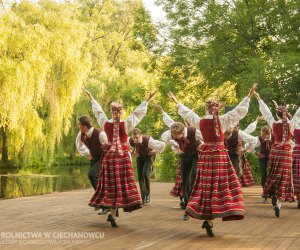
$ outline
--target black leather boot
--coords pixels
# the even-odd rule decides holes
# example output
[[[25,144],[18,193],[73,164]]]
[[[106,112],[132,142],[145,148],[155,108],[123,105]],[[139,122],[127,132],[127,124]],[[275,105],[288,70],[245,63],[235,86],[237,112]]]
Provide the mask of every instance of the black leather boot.
[[[204,221],[202,226],[203,230],[205,228],[207,232],[207,235],[211,237],[214,237],[215,236],[213,230],[212,231],[213,225],[211,227],[207,221]]]
[[[275,215],[276,217],[280,217],[280,208],[277,206],[274,207]]]
[[[110,214],[107,219],[108,220],[106,221],[111,223],[111,227],[118,227],[117,223],[116,222],[116,221],[111,214]]]

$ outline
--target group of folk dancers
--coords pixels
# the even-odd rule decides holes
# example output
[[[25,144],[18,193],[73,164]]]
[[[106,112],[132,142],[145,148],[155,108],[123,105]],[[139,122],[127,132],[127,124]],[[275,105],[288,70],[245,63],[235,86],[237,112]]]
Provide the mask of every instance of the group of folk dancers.
[[[257,85],[253,84],[248,95],[236,107],[220,116],[218,111],[224,106],[216,100],[207,100],[205,106],[206,115],[202,118],[187,107],[180,103],[172,92],[167,93],[171,99],[176,103],[179,115],[185,120],[185,124],[174,121],[158,106],[162,114],[164,123],[170,128],[161,135],[162,142],[147,135],[143,135],[139,129],[135,128],[146,114],[148,104],[155,94],[151,93],[146,101],[142,102],[126,120],[120,120],[123,108],[122,104],[115,102],[111,103],[112,119],[108,119],[102,108],[88,90],[84,90],[91,100],[92,109],[101,130],[93,127],[92,120],[89,116],[82,116],[78,118],[78,126],[80,130],[76,139],[76,146],[80,154],[90,159],[91,165],[88,175],[95,192],[88,205],[94,207],[98,214],[108,214],[107,221],[111,223],[111,227],[117,227],[116,219],[119,215],[118,209],[122,207],[124,212],[131,212],[141,208],[143,204],[150,202],[150,177],[151,167],[156,155],[163,152],[166,143],[170,145],[173,150],[179,157],[176,183],[170,194],[180,198],[181,208],[185,210],[183,221],[192,218],[203,220],[202,228],[206,230],[208,236],[214,236],[213,227],[213,220],[221,217],[223,221],[240,220],[244,218],[244,201],[241,186],[250,186],[254,184],[249,164],[245,156],[245,152],[255,153],[259,158],[263,191],[263,199],[271,198],[276,217],[280,217],[281,201],[294,201],[295,195],[300,209],[300,106],[293,117],[289,117],[286,108],[276,104],[276,120],[257,92]],[[239,128],[239,121],[247,115],[251,98],[253,95],[258,99],[260,112],[269,125],[262,128],[260,136],[256,137],[250,135],[256,128],[257,121],[249,125],[244,131]],[[136,157],[138,178],[140,190],[139,194],[134,177],[131,154]],[[291,138],[292,134],[295,142],[292,146]],[[259,152],[255,152],[255,148],[260,148]],[[130,138],[127,136],[131,132]]]

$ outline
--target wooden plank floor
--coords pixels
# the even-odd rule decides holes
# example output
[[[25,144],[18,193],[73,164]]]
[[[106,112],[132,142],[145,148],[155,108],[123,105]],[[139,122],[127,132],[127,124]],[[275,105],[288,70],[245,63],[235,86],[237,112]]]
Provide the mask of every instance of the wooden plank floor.
[[[246,204],[246,218],[241,221],[223,222],[217,219],[214,223],[216,237],[212,238],[207,237],[205,232],[201,227],[202,221],[192,219],[185,221],[180,220],[183,213],[179,208],[179,200],[168,195],[173,183],[159,183],[155,182],[151,186],[152,190],[151,203],[138,211],[131,213],[125,213],[121,212],[118,220],[119,228],[113,228],[105,221],[106,217],[98,215],[87,204],[93,192],[91,189],[49,194],[40,196],[28,197],[0,201],[0,249],[32,249],[46,250],[51,249],[82,249],[86,250],[131,249],[263,249],[300,249],[300,209],[296,209],[296,203],[284,203],[280,218],[276,218],[270,204],[262,204],[260,196],[261,191],[260,187],[243,188]],[[69,235],[76,232],[97,233],[97,238],[85,238],[80,237],[70,239]],[[26,233],[34,233],[40,233],[48,232],[50,237],[35,237],[31,235],[24,239]],[[16,234],[12,236],[11,232],[23,233],[20,240]],[[67,232],[63,236],[59,236],[59,232]]]

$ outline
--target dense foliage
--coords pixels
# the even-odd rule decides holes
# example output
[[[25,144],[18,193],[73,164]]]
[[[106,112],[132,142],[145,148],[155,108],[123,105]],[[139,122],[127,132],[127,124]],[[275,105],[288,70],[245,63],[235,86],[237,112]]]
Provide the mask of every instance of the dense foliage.
[[[149,91],[158,88],[159,92],[151,104],[147,115],[139,126],[143,131],[158,139],[167,128],[162,122],[161,115],[156,108],[156,104],[161,104],[174,120],[181,121],[175,106],[167,97],[167,91],[172,90],[184,104],[195,110],[200,115],[204,115],[204,101],[210,97],[216,98],[228,105],[235,105],[245,96],[251,84],[257,82],[263,99],[269,104],[271,99],[276,99],[279,104],[290,104],[291,114],[299,104],[300,87],[299,46],[300,2],[295,0],[249,1],[245,0],[227,1],[177,0],[157,0],[167,14],[167,20],[159,25],[153,23],[141,0],[117,1],[86,0],[66,1],[41,0],[43,1],[22,1],[12,4],[8,1],[2,1],[2,10],[0,16],[0,91],[0,143],[2,164],[27,166],[62,164],[74,164],[80,162],[74,144],[77,133],[76,120],[78,116],[91,113],[90,101],[82,93],[82,87],[89,89],[103,107],[109,117],[108,104],[113,100],[122,100],[125,107],[125,117],[146,97]],[[166,149],[162,156],[157,158],[156,164],[161,179],[170,180],[175,176],[177,161],[170,149]],[[258,115],[256,101],[252,101],[249,114],[241,123],[242,129]],[[259,127],[265,123],[260,122]]]

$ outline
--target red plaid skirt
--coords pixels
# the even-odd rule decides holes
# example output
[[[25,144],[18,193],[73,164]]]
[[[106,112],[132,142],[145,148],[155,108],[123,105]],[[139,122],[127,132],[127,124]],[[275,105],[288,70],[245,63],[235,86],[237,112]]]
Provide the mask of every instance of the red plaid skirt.
[[[89,206],[100,208],[123,208],[125,212],[130,212],[135,210],[141,208],[141,199],[135,182],[133,169],[131,160],[128,151],[124,151],[124,155],[119,155],[118,153],[110,152],[106,152],[102,160],[102,169],[99,177],[98,184],[97,188],[93,196],[90,201]]]
[[[181,166],[180,161],[179,159],[178,167],[176,173],[177,171],[177,176],[174,187],[172,189],[170,193],[171,196],[178,197],[183,197],[183,190],[182,183],[181,170]]]
[[[254,185],[255,184],[254,181],[251,170],[250,165],[248,161],[244,155],[242,155],[241,158],[242,158],[241,162],[243,165],[242,170],[243,168],[243,173],[240,179],[241,183],[243,187],[249,187]]]
[[[200,150],[197,167],[197,174],[191,195],[185,212],[192,217],[197,219],[206,220],[217,218],[222,218],[224,221],[229,220],[239,220],[244,218],[244,205],[243,196],[240,183],[234,169],[224,145],[202,145]]]
[[[292,167],[293,179],[294,193],[296,196],[298,201],[299,199],[300,201],[300,146],[296,145],[293,149]]]
[[[269,197],[273,195],[277,198],[279,198],[283,201],[287,201],[291,202],[294,201],[292,183],[292,159],[291,146],[288,144],[283,145],[279,144],[273,144],[269,156],[269,173],[267,177],[264,189],[264,194],[263,192],[264,197]]]

